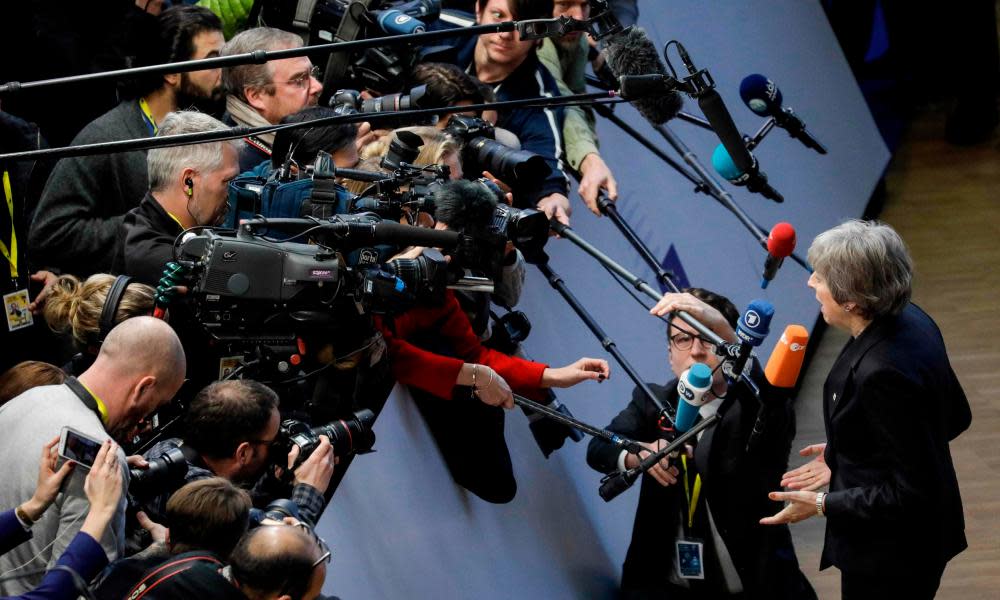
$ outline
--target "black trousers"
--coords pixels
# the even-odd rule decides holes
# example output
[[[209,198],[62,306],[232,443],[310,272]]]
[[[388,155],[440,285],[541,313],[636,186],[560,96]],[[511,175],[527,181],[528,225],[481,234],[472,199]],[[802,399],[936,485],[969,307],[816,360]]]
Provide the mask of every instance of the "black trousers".
[[[933,565],[909,565],[887,572],[868,574],[841,572],[842,600],[858,600],[896,598],[911,600],[929,600],[935,598],[945,566],[945,563]]]
[[[501,408],[487,405],[472,396],[468,387],[456,386],[452,399],[443,399],[413,387],[409,389],[434,438],[451,475],[458,484],[487,502],[498,504],[508,503],[515,497],[517,487],[510,456],[504,437],[504,412]]]

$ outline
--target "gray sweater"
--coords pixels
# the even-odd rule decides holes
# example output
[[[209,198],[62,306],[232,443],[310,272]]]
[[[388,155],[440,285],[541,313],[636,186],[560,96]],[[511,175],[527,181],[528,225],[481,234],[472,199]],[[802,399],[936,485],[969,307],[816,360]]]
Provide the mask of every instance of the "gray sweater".
[[[109,438],[100,420],[66,385],[36,387],[0,406],[0,463],[3,467],[3,475],[0,481],[0,507],[5,510],[13,508],[32,497],[36,486],[42,447],[68,425],[96,439],[103,440]],[[90,506],[82,487],[88,471],[78,466],[67,479],[55,501],[32,528],[33,538],[0,557],[0,573],[6,573],[23,565],[24,572],[53,566],[81,527]],[[119,556],[124,544],[125,501],[123,497],[108,530],[100,541],[111,561]],[[33,588],[42,580],[40,576],[0,583],[0,596],[23,594]],[[124,453],[119,451],[119,463],[125,465]],[[129,480],[125,468],[125,486]]]
[[[120,246],[118,231],[125,213],[138,205],[148,188],[146,151],[132,151],[120,153],[64,158],[58,162],[45,187],[30,226],[28,243],[35,265],[85,277],[95,273],[110,272],[113,260]],[[73,145],[151,137],[137,100],[124,100],[116,107],[87,125],[73,141]]]

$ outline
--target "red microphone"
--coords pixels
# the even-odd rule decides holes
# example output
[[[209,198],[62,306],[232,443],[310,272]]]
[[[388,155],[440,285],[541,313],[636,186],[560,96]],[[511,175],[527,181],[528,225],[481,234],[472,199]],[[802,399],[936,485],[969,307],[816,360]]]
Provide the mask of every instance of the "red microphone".
[[[766,289],[769,283],[775,276],[785,257],[790,256],[794,250],[796,242],[796,236],[794,228],[789,223],[781,222],[773,227],[767,239],[768,256],[765,262],[761,283],[762,289]]]

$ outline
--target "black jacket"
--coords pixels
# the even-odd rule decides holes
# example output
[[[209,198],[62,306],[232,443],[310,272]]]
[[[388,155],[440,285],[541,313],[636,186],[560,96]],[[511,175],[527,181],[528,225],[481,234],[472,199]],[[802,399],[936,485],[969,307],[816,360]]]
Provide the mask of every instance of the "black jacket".
[[[948,443],[971,425],[970,405],[950,365],[941,333],[931,318],[912,303],[897,316],[877,319],[844,347],[824,385],[824,414],[827,437],[826,460],[833,474],[826,502],[827,526],[821,568],[836,565],[840,570],[874,574],[913,565],[944,563],[966,548],[963,512],[957,481]]]
[[[121,228],[121,237],[124,242],[116,258],[113,272],[131,276],[135,281],[147,284],[155,287],[167,263],[173,260],[173,245],[177,237],[184,229],[155,199],[148,191],[140,204],[125,215]]]
[[[779,512],[781,504],[769,500],[766,493],[777,489],[786,467],[794,426],[794,414],[787,396],[763,383],[762,394],[768,407],[763,431],[748,454],[745,449],[758,412],[759,402],[741,383],[731,387],[718,411],[723,420],[705,432],[696,446],[694,462],[689,461],[689,479],[693,484],[695,470],[702,477],[702,498],[707,499],[713,517],[742,582],[745,598],[815,599],[815,594],[799,569],[788,527],[759,526],[759,519]],[[623,566],[622,589],[629,598],[662,598],[668,591],[684,597],[684,591],[668,582],[669,566],[676,559],[674,542],[688,506],[683,482],[664,488],[651,477],[643,476],[631,543]],[[606,428],[641,442],[651,442],[663,436],[657,425],[659,415],[656,407],[637,387],[628,406]],[[594,438],[588,446],[587,463],[605,474],[616,469],[620,451],[607,442]],[[720,575],[706,557],[706,582],[694,582],[690,590],[700,597],[717,589]],[[676,378],[665,386],[649,385],[661,401],[675,408],[678,399]],[[708,531],[703,499],[696,509],[692,534],[705,540]],[[755,380],[764,382],[759,367],[755,367]]]
[[[137,206],[148,188],[146,156],[145,150],[65,158],[58,162],[43,191],[28,238],[34,265],[41,267],[50,267],[82,277],[111,270],[114,258],[121,248],[118,231],[126,213]],[[73,145],[152,137],[136,100],[127,100],[87,125],[73,141]]]

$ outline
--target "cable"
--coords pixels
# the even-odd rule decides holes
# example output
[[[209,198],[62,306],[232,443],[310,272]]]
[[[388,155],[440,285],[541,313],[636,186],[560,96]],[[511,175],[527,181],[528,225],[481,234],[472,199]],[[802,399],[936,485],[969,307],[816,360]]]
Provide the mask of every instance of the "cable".
[[[75,519],[65,526],[63,532],[58,535],[48,544],[42,548],[34,555],[25,562],[18,566],[12,568],[5,572],[0,573],[0,577],[4,577],[27,566],[36,560],[40,558],[42,554],[48,550],[69,533],[77,534],[80,530],[73,530],[71,527],[88,513],[80,513]],[[109,530],[115,538],[112,527],[109,524]]]

